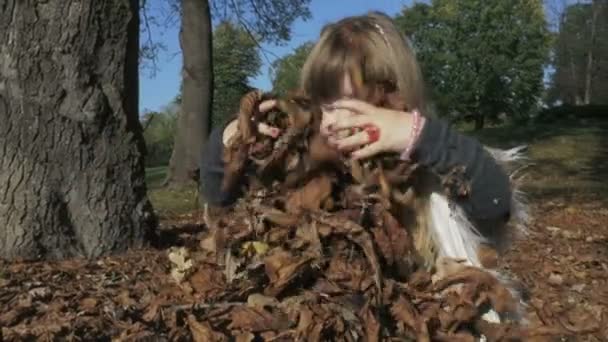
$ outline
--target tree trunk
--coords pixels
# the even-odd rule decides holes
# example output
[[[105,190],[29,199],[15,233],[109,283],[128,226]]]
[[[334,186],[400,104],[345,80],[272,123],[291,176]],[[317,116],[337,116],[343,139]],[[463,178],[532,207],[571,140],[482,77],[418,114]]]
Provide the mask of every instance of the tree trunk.
[[[144,144],[138,117],[138,47],[139,21],[137,0],[66,1],[5,0],[0,7],[0,258],[51,259],[76,256],[93,257],[144,245],[154,228],[155,220],[146,192],[143,158]]]
[[[209,134],[211,122],[212,86],[212,36],[210,8],[207,0],[182,0],[182,16],[180,36],[180,41],[183,57],[183,72],[182,108],[179,115],[174,147],[165,184],[174,185],[182,185],[193,180],[197,180],[203,145]]]
[[[477,131],[483,129],[485,125],[485,116],[481,114],[479,114],[475,116],[475,125],[474,129]]]
[[[591,27],[590,40],[588,48],[587,59],[585,74],[585,83],[584,100],[584,104],[591,104],[592,88],[593,67],[594,63],[594,56],[593,52],[596,47],[595,37],[596,35],[596,27],[597,19],[599,12],[599,3],[595,0],[592,3],[592,14]]]

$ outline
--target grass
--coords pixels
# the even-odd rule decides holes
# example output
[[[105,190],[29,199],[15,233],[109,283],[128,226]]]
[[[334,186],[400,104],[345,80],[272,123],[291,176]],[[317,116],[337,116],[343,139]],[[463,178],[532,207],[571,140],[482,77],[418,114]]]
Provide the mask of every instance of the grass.
[[[524,190],[529,193],[534,200],[547,201],[561,198],[567,201],[599,200],[608,204],[608,130],[608,121],[596,119],[574,119],[570,118],[550,123],[537,123],[533,125],[491,127],[478,132],[464,131],[464,133],[477,137],[481,142],[489,146],[507,148],[524,144],[528,146],[528,156],[532,164],[527,170],[527,177],[524,184]],[[167,171],[167,167],[155,167],[146,169],[146,178],[152,203],[161,216],[168,216],[186,213],[196,209],[196,190],[194,186],[175,189],[161,187]]]
[[[489,128],[477,133],[469,132],[488,146],[507,148],[524,144],[528,146],[528,156],[532,164],[527,171],[527,179],[524,184],[526,191],[536,198],[542,200],[547,200],[558,197],[568,200],[579,199],[590,199],[608,202],[608,184],[605,180],[608,176],[608,121],[596,119],[579,120],[573,119],[567,119],[549,123],[538,123],[527,126],[510,126]]]
[[[187,213],[197,209],[197,199],[198,193],[195,186],[185,186],[181,188],[175,188],[163,187],[162,184],[166,176],[167,170],[166,166],[146,168],[146,180],[148,188],[148,194],[151,202],[158,214],[162,217],[169,217]]]

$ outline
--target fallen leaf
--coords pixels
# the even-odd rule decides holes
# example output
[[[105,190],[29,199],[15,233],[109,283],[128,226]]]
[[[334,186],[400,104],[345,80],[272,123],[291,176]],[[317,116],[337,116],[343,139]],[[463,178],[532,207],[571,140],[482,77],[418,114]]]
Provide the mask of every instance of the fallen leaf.
[[[198,322],[194,316],[190,314],[188,317],[188,325],[194,342],[217,342],[228,341],[228,338],[224,335],[220,333],[215,331],[210,327],[208,323],[202,323]]]
[[[276,296],[292,281],[298,276],[302,274],[308,267],[310,261],[310,257],[303,256],[301,257],[295,257],[290,253],[280,248],[276,248],[264,259],[265,271],[270,281],[269,287],[265,291],[267,295]]]
[[[239,330],[251,332],[259,332],[271,330],[282,330],[289,327],[289,321],[286,315],[279,311],[275,311],[272,313],[262,308],[254,307],[240,306],[233,309],[230,314],[230,323],[227,327],[232,330]]]

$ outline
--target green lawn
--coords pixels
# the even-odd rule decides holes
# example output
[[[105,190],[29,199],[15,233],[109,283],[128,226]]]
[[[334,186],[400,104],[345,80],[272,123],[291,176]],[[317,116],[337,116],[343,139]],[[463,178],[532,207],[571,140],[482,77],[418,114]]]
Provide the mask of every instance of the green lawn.
[[[576,199],[598,199],[608,202],[608,141],[608,121],[585,119],[580,120],[566,119],[557,122],[524,126],[510,126],[489,128],[477,133],[470,133],[476,136],[487,145],[506,148],[525,144],[529,146],[528,155],[532,164],[527,171],[525,185],[530,194],[539,199],[549,199],[557,197],[569,200]]]
[[[157,213],[163,218],[187,213],[197,209],[197,199],[198,193],[194,185],[181,188],[173,188],[163,187],[162,184],[165,178],[167,170],[166,166],[146,168],[146,179],[149,197]]]
[[[569,200],[577,200],[597,199],[608,202],[608,130],[608,121],[566,119],[557,122],[524,126],[507,126],[487,128],[479,132],[464,131],[466,133],[475,136],[485,144],[495,147],[507,148],[525,144],[529,146],[528,155],[532,164],[527,170],[524,189],[536,200],[551,200],[558,198]],[[146,179],[148,183],[150,199],[161,216],[168,216],[185,213],[196,209],[196,190],[193,186],[180,189],[170,189],[161,187],[167,167],[155,167],[146,169]]]

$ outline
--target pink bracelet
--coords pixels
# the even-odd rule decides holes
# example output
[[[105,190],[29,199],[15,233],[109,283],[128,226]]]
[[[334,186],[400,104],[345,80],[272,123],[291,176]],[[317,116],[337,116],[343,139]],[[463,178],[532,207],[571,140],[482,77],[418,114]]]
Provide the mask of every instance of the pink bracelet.
[[[420,112],[416,109],[412,111],[413,118],[412,129],[410,134],[410,138],[407,145],[405,149],[401,155],[401,160],[409,160],[419,138],[425,123],[425,118],[421,116]]]

